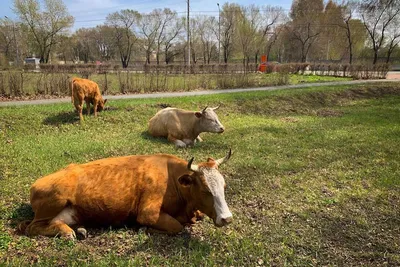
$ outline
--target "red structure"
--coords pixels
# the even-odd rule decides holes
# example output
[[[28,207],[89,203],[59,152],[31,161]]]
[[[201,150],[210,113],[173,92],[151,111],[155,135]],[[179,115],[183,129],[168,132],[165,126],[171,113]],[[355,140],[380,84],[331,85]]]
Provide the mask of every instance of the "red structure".
[[[261,58],[261,62],[259,66],[258,67],[258,71],[265,73],[267,68],[267,57],[266,55],[262,55]]]

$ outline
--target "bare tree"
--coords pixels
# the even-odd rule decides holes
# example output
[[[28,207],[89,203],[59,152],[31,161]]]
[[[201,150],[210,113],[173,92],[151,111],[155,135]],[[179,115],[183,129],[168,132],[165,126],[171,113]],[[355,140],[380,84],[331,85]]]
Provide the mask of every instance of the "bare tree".
[[[369,35],[372,46],[374,53],[373,64],[377,64],[379,52],[383,45],[385,40],[385,35],[387,32],[389,26],[394,22],[396,17],[399,16],[400,10],[400,1],[396,0],[364,0],[360,5],[359,9],[363,23]]]
[[[243,58],[243,64],[248,64],[249,62],[250,54],[256,50],[256,36],[260,29],[261,17],[259,6],[251,5],[247,7],[241,7],[241,11],[238,15],[237,22],[237,28],[236,26],[237,33],[238,45],[242,54]]]
[[[356,29],[353,29],[352,25],[352,21],[356,11],[357,11],[358,6],[358,2],[353,0],[349,0],[345,2],[344,2],[342,6],[340,7],[341,11],[341,19],[340,21],[338,20],[333,23],[338,26],[344,30],[346,34],[347,43],[347,47],[349,52],[349,64],[353,64],[353,55],[354,37],[353,31]]]
[[[192,32],[192,46],[197,53],[201,55],[204,64],[209,64],[211,60],[212,55],[216,53],[217,37],[215,29],[218,29],[218,22],[215,17],[211,16],[205,16],[199,15],[192,19],[193,25]]]
[[[291,33],[291,39],[297,42],[300,46],[300,58],[301,62],[306,62],[308,58],[308,54],[311,47],[317,39],[317,38],[321,33],[321,21],[322,13],[324,9],[323,0],[298,0],[293,2],[290,15],[293,21],[288,24],[286,29]]]
[[[261,8],[261,15],[262,17],[260,26],[261,34],[260,42],[256,47],[256,63],[257,61],[257,56],[261,48],[261,44],[264,43],[265,45],[265,51],[268,59],[271,49],[275,42],[276,42],[277,38],[281,31],[282,27],[276,27],[278,23],[284,19],[285,17],[284,11],[282,7],[265,6]]]
[[[14,54],[15,46],[14,34],[12,22],[8,19],[0,19],[0,51],[6,56],[8,60],[11,60]]]
[[[159,35],[160,28],[163,24],[162,17],[162,10],[158,9],[154,9],[151,13],[142,15],[139,21],[139,33],[143,41],[143,47],[145,52],[146,58],[146,63],[150,65],[150,58],[152,53],[155,48],[156,41]]]
[[[176,40],[180,37],[183,32],[184,26],[184,19],[180,18],[176,16],[173,20],[172,23],[167,26],[163,40],[164,53],[165,59],[165,63],[168,64],[172,61],[174,57],[178,55],[184,51],[184,50],[177,48],[179,49],[173,49],[177,42]]]
[[[107,15],[106,24],[114,28],[115,40],[118,50],[120,58],[123,68],[127,68],[129,64],[133,50],[133,46],[137,40],[137,38],[133,30],[137,23],[141,15],[136,11],[127,9]]]
[[[392,23],[388,26],[387,33],[388,38],[387,39],[387,46],[386,63],[389,63],[390,61],[391,56],[396,47],[398,47],[398,46],[400,42],[400,31],[399,27],[400,21],[400,16],[396,16]]]
[[[107,61],[111,59],[115,56],[116,51],[116,47],[114,39],[114,30],[112,27],[105,25],[100,25],[102,26],[97,26],[95,29],[95,34],[94,39],[96,46],[96,56],[97,56],[101,59]]]
[[[30,34],[31,34],[39,53],[41,63],[48,63],[52,49],[58,41],[58,36],[62,34],[72,26],[74,21],[73,17],[69,15],[67,9],[62,0],[44,0],[44,10],[42,11],[38,0],[14,0],[14,11],[20,18],[22,22],[27,25]]]
[[[173,27],[170,27],[175,23],[177,19],[177,15],[176,11],[172,11],[168,8],[165,8],[161,13],[160,19],[161,23],[160,27],[158,31],[158,35],[156,41],[156,58],[157,64],[160,64],[160,57],[162,49],[163,44],[167,41],[172,42],[178,33]],[[168,31],[172,31],[172,36],[172,40],[169,40],[171,36],[171,33]]]
[[[232,3],[225,3],[222,8],[221,15],[221,45],[223,49],[223,53],[224,63],[227,63],[230,57],[233,50],[234,44],[233,46],[234,41],[236,22],[237,13],[241,12],[239,5]]]
[[[87,63],[94,60],[94,55],[96,47],[95,42],[95,30],[92,28],[81,28],[76,31],[73,37],[74,37],[75,44],[74,49],[75,47],[75,56],[77,61],[84,61],[84,63]]]
[[[311,22],[309,22],[304,25],[298,26],[293,26],[289,28],[292,35],[292,39],[299,42],[300,43],[301,61],[302,62],[306,62],[309,51],[311,47],[320,33],[322,32],[318,31],[314,31]]]

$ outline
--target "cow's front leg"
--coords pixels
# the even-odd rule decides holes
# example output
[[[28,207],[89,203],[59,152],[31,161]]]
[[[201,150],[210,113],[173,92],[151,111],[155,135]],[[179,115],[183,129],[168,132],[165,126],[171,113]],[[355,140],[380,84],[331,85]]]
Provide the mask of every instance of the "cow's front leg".
[[[167,141],[174,143],[176,147],[180,148],[184,148],[186,147],[186,143],[181,140],[178,139],[174,137],[170,134],[169,134],[167,139],[169,140]]]
[[[90,102],[91,101],[87,100],[86,101],[87,114],[89,117],[90,113]]]
[[[93,103],[94,109],[94,116],[97,117],[97,113],[98,101],[96,100],[94,100],[94,105]]]
[[[83,106],[83,100],[82,102],[78,102],[76,101],[75,100],[74,105],[79,116],[81,123],[84,119],[82,114]]]
[[[171,234],[176,234],[183,230],[183,225],[178,221],[174,218],[166,213],[162,212],[158,214],[151,212],[142,211],[139,215],[138,214],[137,221],[138,223],[143,225],[148,226],[156,230],[157,231],[153,231],[151,230],[148,232],[157,232]]]

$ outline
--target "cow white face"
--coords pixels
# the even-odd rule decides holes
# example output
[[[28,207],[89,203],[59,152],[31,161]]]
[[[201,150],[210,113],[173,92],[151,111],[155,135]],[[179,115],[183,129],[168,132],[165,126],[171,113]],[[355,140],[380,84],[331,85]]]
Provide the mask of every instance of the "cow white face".
[[[215,111],[218,107],[216,108],[206,108],[201,112],[197,112],[195,113],[196,117],[200,119],[200,127],[202,132],[220,133],[224,132],[224,127],[219,120],[217,115]]]
[[[195,203],[195,208],[206,214],[208,216],[213,220],[215,225],[220,227],[228,224],[232,222],[232,214],[229,209],[225,199],[225,180],[218,170],[218,166],[230,158],[230,151],[226,157],[218,160],[209,159],[208,162],[202,163],[198,165],[192,165],[191,163],[193,159],[188,163],[188,168],[194,172],[190,177],[186,177],[186,182],[190,181],[192,195]]]
[[[212,199],[215,217],[213,216],[212,218],[217,226],[223,226],[229,224],[232,220],[232,214],[229,209],[225,199],[225,181],[223,177],[217,169],[212,167],[200,167],[200,171],[203,175],[204,179],[203,183],[206,188],[207,194],[210,194],[210,198],[212,195]]]

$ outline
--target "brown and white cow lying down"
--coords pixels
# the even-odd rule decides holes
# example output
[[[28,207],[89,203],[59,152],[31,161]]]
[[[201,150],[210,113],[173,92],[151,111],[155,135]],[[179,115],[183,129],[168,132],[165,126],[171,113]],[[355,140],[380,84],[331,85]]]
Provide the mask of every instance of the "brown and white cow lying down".
[[[30,200],[35,216],[32,221],[21,223],[19,229],[29,236],[43,235],[48,236],[60,236],[70,238],[76,238],[74,228],[79,228],[78,232],[86,236],[86,231],[82,226],[106,226],[111,225],[120,226],[133,222],[150,227],[152,231],[174,234],[180,232],[186,224],[193,224],[199,211],[211,217],[217,227],[229,224],[232,220],[232,215],[226,202],[224,192],[225,180],[217,168],[231,157],[231,150],[225,157],[217,160],[209,158],[207,162],[202,162],[197,165],[193,164],[193,158],[188,162],[175,156],[166,154],[129,156],[103,159],[80,165],[71,164],[66,168],[37,180],[30,189]]]
[[[220,133],[224,132],[224,127],[219,120],[215,110],[218,108],[209,108],[205,107],[202,112],[196,112],[173,108],[166,108],[159,111],[149,120],[149,133],[155,137],[167,137],[168,141],[172,142],[178,147],[184,147],[193,145],[197,139],[197,141],[202,141],[199,134],[203,132]]]
[[[102,111],[107,100],[103,100],[98,84],[92,81],[87,79],[77,78],[70,78],[69,86],[71,91],[71,99],[76,109],[79,114],[80,120],[83,121],[82,108],[83,110],[83,102],[86,101],[87,114],[90,115],[90,104],[94,105],[94,115],[97,116],[97,111]]]

